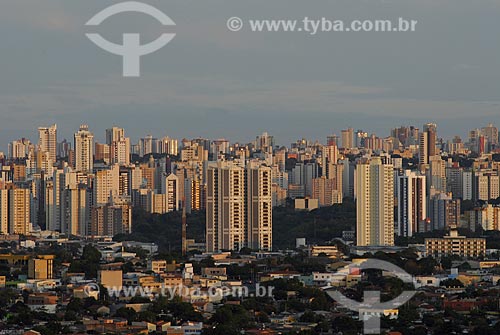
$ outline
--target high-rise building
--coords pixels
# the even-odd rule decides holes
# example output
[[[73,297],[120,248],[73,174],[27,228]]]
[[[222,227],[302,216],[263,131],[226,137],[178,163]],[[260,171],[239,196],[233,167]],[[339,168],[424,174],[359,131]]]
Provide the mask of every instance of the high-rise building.
[[[394,245],[394,177],[392,164],[383,164],[380,157],[373,157],[369,160],[360,161],[356,166],[355,175],[355,192],[357,212],[357,246],[375,246],[382,245],[389,246]]]
[[[246,246],[245,235],[246,235],[245,224],[246,219],[245,214],[246,203],[245,200],[245,173],[244,168],[234,165],[229,162],[218,162],[216,166],[209,166],[207,173],[207,220],[206,235],[207,251],[211,252],[221,250],[239,250]]]
[[[16,140],[9,143],[8,148],[8,152],[9,158],[16,159],[23,159],[27,157],[28,155],[34,151],[34,147],[28,139],[22,138],[23,139]]]
[[[350,149],[354,147],[354,142],[353,144],[354,138],[354,132],[353,128],[349,128],[341,131],[342,147],[342,148],[346,149]]]
[[[207,251],[230,250],[238,250],[247,246],[254,249],[265,250],[272,250],[272,171],[270,167],[249,165],[246,169],[231,162],[220,162],[207,168]]]
[[[454,199],[455,198],[463,198],[463,168],[456,165],[446,168],[446,192],[451,192]]]
[[[89,130],[88,125],[81,125],[79,131],[74,134],[75,160],[75,170],[79,172],[92,172],[93,168],[93,158],[94,136]]]
[[[110,164],[110,146],[106,144],[96,143],[95,144],[95,161],[102,161],[106,164]]]
[[[441,159],[441,156],[438,155],[429,157],[429,164],[430,168],[427,172],[428,176],[427,184],[428,190],[433,189],[440,192],[446,192],[447,185],[446,178],[446,165],[445,161]]]
[[[265,132],[261,135],[256,137],[255,145],[255,149],[259,151],[270,153],[274,152],[273,151],[274,145],[274,137],[270,135],[266,132]]]
[[[106,129],[106,144],[110,146],[111,146],[113,142],[119,141],[121,139],[125,137],[125,132],[123,128],[115,127],[111,127],[113,128]]]
[[[9,234],[9,225],[8,208],[9,210],[8,201],[8,193],[9,191],[5,189],[0,189],[0,234],[5,234],[5,235]]]
[[[471,171],[463,171],[462,178],[462,200],[472,200],[474,195],[473,180],[473,172]]]
[[[467,212],[469,219],[469,228],[474,231],[476,230],[476,227],[480,226],[484,230],[500,230],[500,207],[494,206],[490,204],[487,204],[482,207],[475,208],[472,210]]]
[[[90,218],[90,223],[88,235],[95,236],[113,236],[117,234],[128,234],[132,232],[132,208],[129,197],[113,197],[108,204],[95,206],[92,208]]]
[[[436,146],[437,142],[437,124],[429,123],[424,125],[423,131],[419,135],[419,163],[421,166],[424,165],[429,164],[430,158],[438,154]]]
[[[57,158],[57,126],[55,124],[49,127],[39,127],[38,130],[39,134],[39,138],[38,145],[41,152],[49,152],[49,157],[52,162],[56,162]]]
[[[272,169],[268,167],[250,164],[246,169],[246,182],[247,214],[246,226],[247,230],[247,246],[252,249],[257,250],[261,250],[272,251]]]
[[[331,170],[333,170],[332,165],[333,165],[337,164],[338,158],[339,152],[338,154],[338,149],[336,145],[327,145],[322,147],[322,158],[321,162],[322,172],[322,176],[326,176],[327,178],[331,179]]]
[[[418,231],[419,223],[427,218],[426,201],[426,182],[425,177],[409,170],[405,170],[403,174],[398,175],[396,178],[397,213],[396,232],[399,236],[411,236]]]
[[[30,203],[30,189],[15,188],[9,190],[9,234],[20,234],[27,235],[30,231]]]
[[[94,194],[94,204],[98,205],[107,204],[111,196],[119,194],[119,165],[115,165],[108,169],[104,170],[100,170],[96,172],[93,190]]]
[[[130,138],[121,137],[117,140],[112,142],[110,151],[111,164],[125,165],[125,166],[130,164]]]
[[[57,230],[69,235],[85,235],[87,228],[87,223],[89,214],[88,210],[87,197],[86,176],[82,173],[72,172],[66,169],[60,174],[54,173],[58,179],[55,183],[58,187],[58,206],[53,206],[60,211],[54,217],[60,220],[53,225],[58,228],[50,230]]]
[[[166,212],[179,211],[181,198],[180,197],[180,192],[181,186],[179,182],[179,178],[174,174],[171,174],[167,176],[163,176],[162,181],[162,194],[164,194],[166,198]]]
[[[490,123],[487,127],[482,128],[482,132],[487,139],[490,144],[497,146],[499,142],[498,129],[497,127]]]
[[[71,182],[63,192],[61,196],[62,201],[61,206],[62,217],[61,232],[68,235],[83,236],[87,235],[87,227],[89,219],[89,213],[87,201],[87,190],[86,185]]]
[[[323,177],[312,179],[312,199],[318,199],[320,206],[331,206],[334,204],[342,202],[342,191],[337,189],[337,183],[336,179],[327,179],[324,175]]]
[[[429,216],[431,220],[432,228],[434,230],[443,230],[455,227],[458,227],[460,220],[460,199],[453,199],[451,194],[442,193],[438,193],[433,196],[430,201]]]
[[[336,134],[332,134],[332,135],[327,136],[327,145],[334,145],[338,147],[340,143],[339,142],[339,138]]]

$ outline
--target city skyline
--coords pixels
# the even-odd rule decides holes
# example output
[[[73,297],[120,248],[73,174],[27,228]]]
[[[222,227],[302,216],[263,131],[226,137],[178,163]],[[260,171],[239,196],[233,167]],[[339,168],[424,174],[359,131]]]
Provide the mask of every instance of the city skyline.
[[[84,122],[76,124],[69,129],[61,127],[58,122],[41,125],[35,125],[32,130],[27,131],[28,135],[24,136],[20,135],[10,138],[5,142],[0,142],[0,151],[8,155],[8,145],[13,141],[24,139],[29,140],[33,143],[38,143],[40,137],[36,134],[42,129],[49,129],[55,125],[57,128],[57,141],[60,143],[65,140],[74,146],[74,136],[79,130],[82,125],[88,128],[89,132],[92,133],[94,143],[104,144],[108,144],[108,136],[107,131],[113,129],[121,129],[125,130],[127,134],[126,138],[130,140],[130,145],[138,144],[141,140],[150,136],[154,139],[160,139],[164,137],[177,139],[179,143],[184,139],[202,139],[215,140],[222,139],[227,140],[231,143],[247,144],[254,142],[256,137],[266,133],[272,135],[275,140],[274,145],[280,147],[287,147],[299,140],[305,139],[312,143],[317,142],[321,144],[328,144],[328,138],[334,135],[338,137],[338,147],[342,147],[343,133],[349,130],[353,130],[351,147],[356,147],[356,132],[361,131],[369,136],[374,135],[381,139],[391,137],[391,133],[394,129],[416,127],[422,135],[426,126],[430,124],[437,126],[437,136],[435,140],[442,139],[444,142],[453,140],[457,135],[464,143],[469,137],[471,131],[480,130],[489,126],[497,127],[496,122],[483,122],[475,120],[464,133],[454,133],[450,132],[451,135],[447,135],[440,124],[431,123],[424,120],[423,124],[414,124],[410,123],[400,124],[387,124],[381,133],[373,131],[373,132],[366,128],[351,126],[344,128],[337,128],[328,133],[318,135],[317,132],[314,138],[303,136],[299,133],[296,135],[289,135],[290,141],[284,141],[267,128],[263,127],[261,131],[248,130],[249,136],[240,136],[236,138],[223,136],[205,136],[193,134],[195,136],[173,136],[173,132],[182,134],[182,131],[177,130],[172,132],[166,131],[155,133],[150,132],[134,136],[134,127],[129,128],[123,127],[117,123],[113,123],[109,125],[101,124],[95,128]],[[102,131],[97,131],[97,129],[102,129]],[[432,152],[429,156],[433,156]]]
[[[465,1],[416,2],[372,1],[361,6],[351,1],[340,1],[309,5],[297,0],[257,1],[253,7],[240,1],[191,4],[173,1],[150,2],[169,15],[176,23],[177,38],[165,48],[144,58],[141,79],[124,79],[121,75],[121,59],[100,50],[85,37],[87,20],[104,8],[102,1],[94,0],[77,3],[58,0],[37,1],[29,0],[23,2],[7,1],[0,15],[0,29],[13,33],[0,37],[0,42],[5,46],[0,64],[2,79],[0,86],[0,143],[6,143],[18,134],[28,136],[37,125],[59,123],[62,138],[70,138],[80,123],[87,123],[96,134],[102,134],[106,125],[118,124],[128,129],[132,138],[163,133],[173,137],[224,137],[241,141],[265,130],[273,134],[283,144],[291,141],[294,134],[310,138],[327,136],[331,131],[355,126],[381,135],[387,125],[439,123],[442,136],[452,137],[454,133],[465,134],[469,124],[479,119],[495,123],[499,114],[498,77],[500,68],[496,38],[500,8],[496,3],[483,1],[481,6]],[[226,19],[235,15],[246,18],[300,17],[361,18],[405,16],[419,21],[418,29],[411,33],[325,33],[314,37],[302,34],[231,32],[226,29]],[[153,40],[158,37],[158,27],[154,20],[142,15],[123,15],[97,30],[114,42],[119,41],[124,27],[145,34],[145,38]],[[37,13],[36,19],[26,13]]]

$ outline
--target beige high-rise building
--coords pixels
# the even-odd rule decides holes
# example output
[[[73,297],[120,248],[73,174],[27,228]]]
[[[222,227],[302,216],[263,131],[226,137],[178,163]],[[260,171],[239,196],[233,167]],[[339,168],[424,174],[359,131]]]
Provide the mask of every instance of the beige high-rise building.
[[[0,233],[5,235],[9,234],[8,219],[8,190],[4,189],[0,189]]]
[[[318,199],[320,206],[332,206],[333,204],[342,203],[342,190],[339,191],[336,187],[342,184],[338,184],[336,179],[327,179],[324,175],[323,177],[312,179],[312,199]]]
[[[355,193],[357,208],[357,246],[389,246],[394,245],[394,179],[393,166],[390,164],[382,164],[381,157],[373,157],[369,160],[360,161],[356,166],[355,175]]]
[[[27,235],[30,231],[30,189],[22,189],[13,189],[9,190],[9,234],[22,234]]]
[[[106,164],[110,164],[110,151],[111,149],[109,145],[105,144],[97,143],[96,141],[95,146],[95,157],[94,157],[96,161],[102,161]]]
[[[437,125],[432,123],[424,124],[424,129],[419,135],[419,163],[421,167],[430,163],[430,157],[436,156],[439,153],[436,146],[437,142]]]
[[[28,139],[22,138],[23,139],[13,141],[9,143],[8,148],[9,158],[11,158],[15,159],[20,158],[22,159],[27,157],[30,152],[34,152],[34,147]]]
[[[50,230],[56,230],[66,234],[77,235],[85,235],[88,218],[87,189],[86,185],[87,179],[83,173],[73,172],[66,168],[63,170],[58,170],[54,174],[52,193],[53,198],[52,205],[52,212],[48,219],[53,220],[46,223]]]
[[[95,175],[94,190],[94,204],[99,205],[107,204],[111,196],[119,194],[120,185],[119,184],[120,179],[119,176],[119,165],[113,165],[110,169],[102,170],[97,171]]]
[[[257,250],[261,250],[272,251],[272,169],[269,167],[254,165],[249,165],[246,170],[246,176],[247,220],[247,246],[252,249]]]
[[[115,127],[111,127],[113,128],[106,129],[106,144],[110,146],[111,146],[113,142],[116,142],[125,137],[125,132],[123,128]]]
[[[428,179],[428,184],[427,186],[429,190],[432,188],[437,191],[442,192],[447,192],[446,167],[446,161],[442,160],[440,155],[439,155],[429,157],[429,162],[430,168],[428,171],[429,176]]]
[[[207,172],[207,251],[212,252],[220,250],[238,250],[247,246],[254,249],[272,250],[272,172],[271,168],[252,164],[246,169],[231,162],[219,162],[215,165],[209,166]]]
[[[489,143],[496,145],[499,143],[498,128],[494,126],[494,125],[490,123],[487,127],[482,128],[482,132],[487,138]]]
[[[91,173],[93,169],[93,157],[94,136],[89,130],[88,125],[81,125],[79,131],[74,134],[75,160],[75,170],[79,172],[87,172]]]
[[[127,165],[131,164],[130,163],[130,138],[121,137],[119,140],[112,142],[110,155],[111,157],[111,164]]]
[[[353,128],[349,128],[341,131],[342,147],[342,148],[346,149],[350,149],[354,147],[354,132]]]
[[[322,176],[324,176],[329,179],[333,179],[332,174],[333,176],[333,168],[332,166],[337,164],[339,154],[338,149],[336,145],[326,145],[328,146],[323,146],[322,151],[322,162],[321,160],[322,168]]]
[[[246,205],[245,198],[245,169],[239,166],[234,165],[230,162],[218,162],[216,166],[209,166],[207,173],[207,218],[206,235],[207,251],[212,252],[220,250],[239,250],[245,246],[245,224],[246,216],[245,209]]]
[[[478,226],[481,226],[483,230],[500,230],[500,207],[498,207],[488,204],[482,207],[476,208],[470,211],[466,211],[466,217],[469,216],[469,229],[475,231]]]
[[[87,235],[87,228],[89,220],[89,214],[87,200],[87,190],[86,185],[79,184],[75,185],[68,185],[68,187],[63,191],[61,204],[62,218],[61,231],[66,234],[70,235],[81,236]]]
[[[94,206],[91,211],[89,230],[87,235],[92,236],[113,236],[117,234],[129,234],[132,230],[132,206],[129,197],[121,196],[115,196],[110,199],[110,204]]]
[[[39,134],[39,138],[38,145],[41,152],[49,152],[49,157],[52,162],[56,162],[57,158],[57,125],[55,124],[49,127],[39,127],[38,130]]]

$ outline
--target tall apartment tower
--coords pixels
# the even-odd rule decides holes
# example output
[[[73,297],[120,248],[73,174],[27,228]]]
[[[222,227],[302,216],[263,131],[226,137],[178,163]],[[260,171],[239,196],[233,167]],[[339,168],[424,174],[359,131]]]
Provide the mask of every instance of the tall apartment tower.
[[[0,234],[8,235],[9,234],[8,209],[8,193],[9,191],[5,189],[0,189]]]
[[[418,229],[419,223],[425,220],[427,216],[426,199],[426,177],[409,170],[405,170],[402,175],[398,175],[396,181],[397,212],[396,232],[398,236],[403,236],[408,237],[419,231]]]
[[[75,170],[79,172],[92,172],[93,168],[93,156],[94,136],[89,130],[88,125],[81,125],[79,131],[74,134],[75,160]]]
[[[272,244],[272,171],[269,167],[249,165],[246,169],[230,162],[218,162],[217,165],[209,166],[207,172],[207,225],[206,229],[207,251],[212,252],[220,250],[239,250],[244,247],[262,250],[272,250]]]
[[[420,166],[429,164],[430,159],[429,158],[434,156],[438,153],[436,148],[437,138],[437,124],[429,123],[424,125],[423,131],[419,135],[419,162]]]
[[[498,128],[494,126],[494,125],[490,123],[487,127],[482,128],[482,132],[487,138],[489,143],[496,146],[499,142]]]
[[[49,152],[49,157],[52,162],[56,162],[57,156],[57,125],[55,124],[49,127],[39,127],[38,130],[39,134],[39,138],[38,145],[41,152]]]
[[[22,234],[27,235],[30,231],[30,189],[22,189],[13,189],[9,190],[9,234]]]
[[[246,187],[247,209],[247,245],[250,249],[272,251],[272,169],[269,167],[249,165],[246,170]]]
[[[119,165],[113,165],[110,169],[100,170],[96,172],[93,190],[94,194],[93,195],[95,205],[103,205],[108,203],[111,196],[119,195]]]
[[[342,148],[346,149],[350,149],[354,147],[354,132],[353,128],[349,128],[341,131],[342,147]]]
[[[212,252],[220,250],[239,250],[245,246],[245,209],[246,205],[245,200],[245,172],[244,168],[225,162],[218,162],[216,166],[209,167],[207,173],[207,220],[206,235],[207,251]]]
[[[355,172],[355,193],[357,208],[357,246],[389,246],[394,245],[394,179],[393,166],[390,164],[383,164],[380,157],[374,157],[369,160],[363,160],[357,164]]]
[[[111,143],[110,155],[111,163],[114,164],[124,165],[126,166],[130,164],[130,138],[121,137],[117,140]]]
[[[106,144],[108,145],[112,145],[112,143],[120,140],[120,139],[125,137],[125,133],[123,128],[115,127],[111,127],[113,128],[106,129]]]

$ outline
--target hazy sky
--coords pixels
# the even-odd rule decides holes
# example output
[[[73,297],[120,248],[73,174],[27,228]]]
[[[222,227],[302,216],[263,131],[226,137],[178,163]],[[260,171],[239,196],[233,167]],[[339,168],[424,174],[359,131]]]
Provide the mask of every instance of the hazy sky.
[[[36,127],[58,123],[60,138],[70,139],[81,123],[88,123],[98,140],[104,140],[104,130],[113,125],[123,126],[134,141],[145,135],[181,137],[224,137],[236,141],[249,141],[264,130],[273,134],[281,145],[301,137],[325,141],[326,136],[349,126],[387,137],[390,128],[405,124],[421,125],[430,121],[438,123],[439,136],[466,135],[467,130],[493,122],[500,126],[500,1],[440,0],[313,0],[211,0],[143,1],[158,7],[177,23],[176,27],[165,28],[152,18],[142,14],[122,14],[109,19],[100,27],[86,27],[85,23],[98,12],[117,1],[94,0],[1,0],[0,9],[0,150],[6,150],[8,141],[23,137],[37,141]],[[232,15],[247,19],[294,19],[326,17],[332,19],[395,19],[402,17],[418,20],[417,31],[412,33],[325,32],[312,37],[304,33],[256,33],[244,28],[241,32],[229,32],[225,23]],[[100,49],[85,37],[85,32],[98,32],[111,41],[120,44],[123,32],[141,33],[145,41],[153,41],[163,32],[176,32],[176,38],[163,49],[142,59],[142,77],[125,79],[121,75],[122,59]]]

